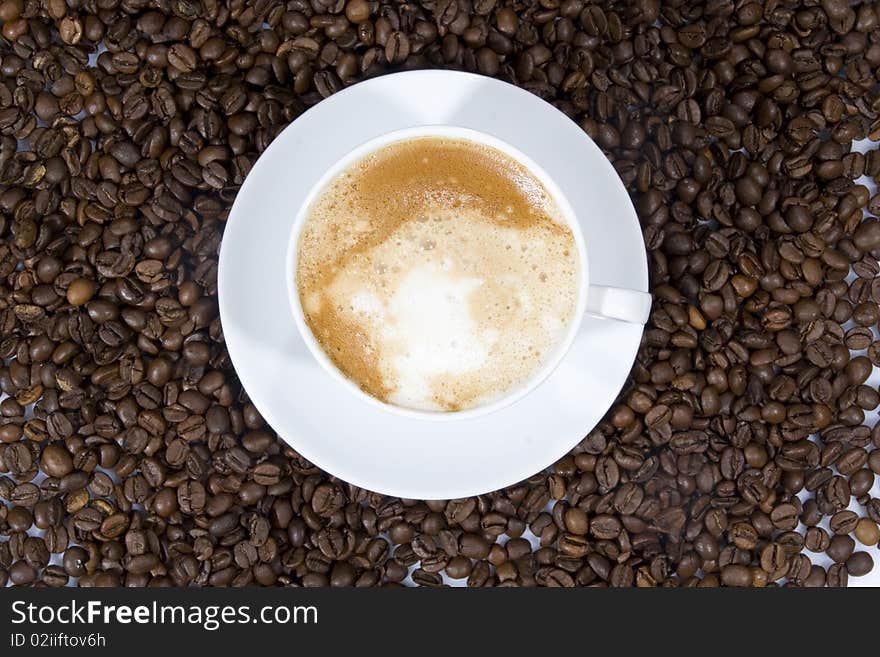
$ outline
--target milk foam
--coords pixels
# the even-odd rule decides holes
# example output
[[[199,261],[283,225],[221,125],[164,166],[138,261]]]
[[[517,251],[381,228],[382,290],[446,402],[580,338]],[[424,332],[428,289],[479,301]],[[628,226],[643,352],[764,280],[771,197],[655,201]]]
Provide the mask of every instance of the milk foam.
[[[576,306],[580,266],[573,236],[540,183],[519,164],[494,149],[458,140],[427,138],[394,144],[368,157],[333,182],[311,206],[300,242],[297,282],[307,321],[319,343],[340,370],[367,392],[389,403],[422,410],[456,410],[483,405],[511,391],[542,365],[567,332]]]
[[[456,277],[443,271],[443,267],[429,264],[415,267],[403,277],[388,303],[388,323],[380,329],[387,340],[397,342],[389,369],[397,373],[398,385],[390,397],[393,402],[403,406],[422,408],[429,404],[434,395],[431,383],[438,376],[460,376],[474,371],[484,366],[498,337],[498,331],[481,329],[473,319],[468,309],[468,300],[472,292],[484,283],[480,278]]]

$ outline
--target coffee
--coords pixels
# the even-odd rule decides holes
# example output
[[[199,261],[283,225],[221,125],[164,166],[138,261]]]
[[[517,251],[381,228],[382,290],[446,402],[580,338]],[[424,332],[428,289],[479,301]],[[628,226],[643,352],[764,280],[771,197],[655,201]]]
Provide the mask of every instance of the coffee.
[[[298,247],[296,285],[307,324],[326,354],[343,374],[376,399],[417,410],[458,411],[492,403],[528,380],[548,360],[566,336],[577,305],[581,267],[575,238],[555,201],[539,179],[522,164],[497,149],[467,140],[442,137],[423,137],[392,143],[364,157],[331,181],[308,208]]]

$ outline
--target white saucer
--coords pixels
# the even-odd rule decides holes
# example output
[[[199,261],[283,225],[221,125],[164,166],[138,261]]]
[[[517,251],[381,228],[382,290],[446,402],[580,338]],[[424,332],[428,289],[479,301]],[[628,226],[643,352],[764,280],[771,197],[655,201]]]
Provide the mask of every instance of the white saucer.
[[[375,78],[338,92],[298,118],[274,140],[250,172],[234,203],[223,237],[218,277],[220,313],[227,347],[243,387],[269,424],[303,457],[335,476],[368,490],[413,499],[449,499],[479,494],[511,485],[552,464],[579,442],[605,414],[625,382],[640,343],[643,326],[588,316],[564,360],[542,385],[514,405],[485,416],[446,422],[431,422],[391,414],[354,396],[315,361],[298,333],[288,302],[285,274],[286,248],[300,203],[324,172],[352,149],[379,135],[412,126],[438,124],[473,128],[507,142],[543,167],[574,207],[588,244],[590,283],[648,291],[647,263],[640,228],[628,194],[609,161],[578,126],[546,102],[517,87],[486,77],[452,71],[414,71]]]

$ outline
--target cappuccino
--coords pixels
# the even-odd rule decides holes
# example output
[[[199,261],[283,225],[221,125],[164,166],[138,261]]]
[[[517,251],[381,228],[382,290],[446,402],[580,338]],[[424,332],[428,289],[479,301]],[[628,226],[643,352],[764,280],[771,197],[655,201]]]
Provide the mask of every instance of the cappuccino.
[[[523,164],[495,148],[460,138],[421,137],[392,143],[362,158],[327,184],[308,207],[297,247],[296,286],[306,323],[327,356],[344,375],[369,394],[386,403],[417,410],[456,411],[487,405],[525,384],[551,358],[568,333],[579,298],[582,265],[574,235],[549,191]]]

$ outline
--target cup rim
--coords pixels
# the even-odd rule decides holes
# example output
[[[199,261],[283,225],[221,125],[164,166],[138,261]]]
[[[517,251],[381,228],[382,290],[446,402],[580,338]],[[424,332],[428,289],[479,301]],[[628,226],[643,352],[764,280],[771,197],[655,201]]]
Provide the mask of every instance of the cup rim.
[[[559,187],[540,165],[511,144],[487,132],[446,124],[426,124],[401,128],[378,135],[361,143],[335,162],[317,178],[299,207],[291,226],[285,258],[286,287],[289,305],[299,333],[312,356],[329,375],[364,402],[389,413],[407,418],[439,422],[457,421],[482,417],[511,406],[538,388],[561,363],[570,349],[583,321],[589,287],[589,266],[588,255],[581,227],[570,203]],[[525,380],[500,397],[486,404],[457,411],[422,410],[400,406],[380,400],[366,392],[356,383],[343,374],[324,351],[306,321],[296,283],[299,241],[308,210],[327,185],[346,169],[365,157],[391,144],[421,137],[445,137],[464,140],[495,148],[524,166],[539,180],[552,197],[574,237],[579,256],[579,285],[577,302],[564,339],[555,344],[554,354]]]

